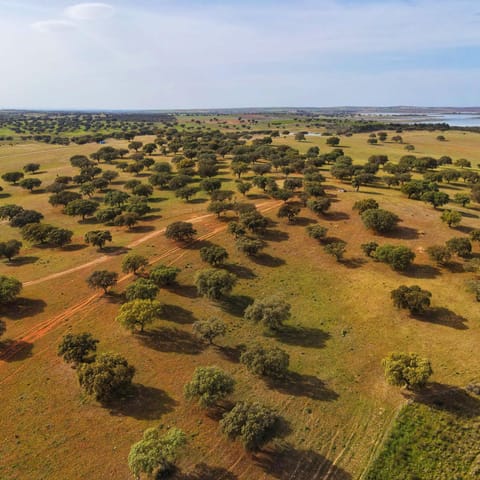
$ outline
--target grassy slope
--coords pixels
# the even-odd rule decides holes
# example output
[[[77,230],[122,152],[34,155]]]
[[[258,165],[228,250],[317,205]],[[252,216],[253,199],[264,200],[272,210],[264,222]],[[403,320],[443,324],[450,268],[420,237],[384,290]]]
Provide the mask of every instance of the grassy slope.
[[[433,478],[440,480],[462,479],[467,480],[478,478],[480,471],[480,450],[478,444],[478,435],[480,412],[480,401],[460,391],[444,392],[434,394],[435,404],[430,397],[428,404],[412,403],[403,408],[383,449],[365,478],[367,480],[415,480],[429,480]]]
[[[7,441],[0,446],[0,478],[35,478],[130,478],[125,461],[130,444],[139,439],[144,428],[157,424],[181,426],[192,436],[188,456],[180,465],[185,472],[200,462],[228,470],[239,479],[335,478],[344,480],[358,478],[404,399],[400,393],[384,384],[379,362],[391,349],[415,350],[432,358],[436,382],[461,386],[475,377],[480,364],[475,354],[480,336],[478,308],[463,286],[467,275],[433,268],[423,252],[426,246],[449,239],[454,233],[439,221],[440,213],[420,202],[408,201],[395,190],[365,188],[360,194],[349,191],[339,194],[332,213],[319,221],[330,228],[330,235],[348,240],[347,262],[338,265],[312,240],[305,236],[304,225],[314,218],[305,210],[298,226],[279,222],[268,236],[268,253],[256,262],[237,255],[226,232],[210,239],[229,248],[231,269],[242,277],[229,303],[219,305],[196,297],[192,284],[195,270],[202,267],[197,250],[200,244],[166,258],[182,268],[178,288],[161,292],[159,299],[168,305],[166,318],[153,328],[155,335],[135,336],[119,328],[114,319],[119,306],[115,297],[97,299],[85,310],[71,316],[36,341],[19,356],[0,367],[4,397],[4,434]],[[254,458],[244,453],[238,445],[227,441],[219,434],[217,422],[183,400],[181,390],[197,365],[218,364],[233,374],[239,383],[234,399],[259,398],[276,407],[290,424],[291,432],[285,439]],[[67,330],[92,332],[101,342],[101,349],[119,351],[136,367],[139,396],[110,410],[101,408],[81,394],[73,371],[55,356],[56,343]],[[248,300],[278,290],[292,303],[293,316],[289,330],[279,338],[268,337],[263,340],[289,349],[292,369],[296,374],[292,382],[271,389],[261,380],[251,377],[236,361],[236,346],[261,335],[261,331],[243,323],[240,312]],[[417,251],[416,268],[402,276],[381,264],[363,261],[359,245],[372,238],[350,208],[355,200],[375,194],[382,206],[398,213],[404,221],[397,237],[376,241],[408,244]],[[24,296],[36,301],[25,302],[24,310],[7,312],[7,342],[92,294],[84,286],[89,270],[25,289]],[[414,320],[390,306],[389,291],[402,283],[416,283],[433,291],[436,313],[427,321]],[[191,337],[191,321],[216,314],[229,323],[229,333],[219,348],[204,348]],[[15,268],[15,275],[23,279],[42,276],[98,255],[90,249],[56,256],[38,275],[36,263]],[[161,201],[163,218],[152,222],[158,229],[181,208],[204,209],[204,204],[190,205],[171,200],[167,210]],[[137,251],[155,257],[173,246],[161,235],[141,246]],[[354,158],[364,159],[378,148],[367,146],[363,135],[347,139]],[[435,134],[422,134],[416,143],[437,156],[444,153],[445,144],[434,141]],[[466,136],[470,150],[460,155],[476,161],[480,136]],[[66,150],[62,157],[51,151],[50,169],[69,158],[73,150]],[[198,228],[200,236],[223,224],[214,218]],[[476,210],[468,209],[472,216],[465,219],[465,226],[479,225]],[[120,257],[112,257],[106,267],[119,271]],[[389,149],[403,155],[402,148],[387,143]],[[12,267],[2,264],[0,272],[12,274]],[[67,219],[57,213],[54,224]],[[315,136],[313,141],[322,144],[325,140]],[[82,230],[71,218],[68,224]],[[19,158],[6,159],[14,166]],[[36,250],[34,255],[53,255]]]

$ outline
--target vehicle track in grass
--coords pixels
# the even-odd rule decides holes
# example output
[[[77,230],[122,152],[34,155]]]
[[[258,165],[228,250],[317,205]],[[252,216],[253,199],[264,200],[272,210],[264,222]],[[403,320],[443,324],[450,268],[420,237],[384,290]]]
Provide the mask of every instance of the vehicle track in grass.
[[[33,343],[44,336],[50,331],[71,317],[71,316],[84,310],[104,295],[100,292],[92,295],[78,303],[66,309],[56,316],[47,319],[35,325],[35,326],[24,332],[17,338],[12,340],[12,344],[0,353],[0,364],[8,361],[28,346],[30,347]],[[26,282],[24,286],[32,285],[40,283],[76,272],[82,269],[98,264],[98,259],[81,265],[37,280],[32,282]],[[148,265],[152,265],[169,256],[180,252],[180,254],[169,263],[174,263],[184,256],[188,251],[182,246],[175,246],[162,253],[161,255],[151,258]],[[194,240],[193,244],[197,242],[206,240],[227,229],[226,225],[220,225],[216,222],[216,228]],[[278,206],[281,202],[276,201],[274,202],[264,202],[256,206],[262,212],[266,212]],[[151,233],[131,243],[137,245],[165,232],[165,228]],[[209,218],[214,218],[213,214],[208,214],[195,217],[189,220],[192,223],[198,223],[204,221]],[[133,274],[126,274],[119,279],[119,283],[123,282],[133,276]],[[113,257],[106,256],[106,260],[100,260],[103,262]]]
[[[102,255],[102,256],[90,261],[65,270],[48,275],[35,280],[28,281],[23,283],[24,287],[32,286],[62,277],[102,263],[104,263],[116,257],[116,255]],[[165,233],[166,228],[162,228],[162,229],[154,231],[140,238],[135,240],[124,248],[129,249],[134,248],[156,237]],[[184,220],[194,224],[200,223],[208,219],[215,219],[215,214],[203,214]],[[271,201],[269,202],[263,202],[256,205],[259,210],[265,212],[270,210],[280,204],[277,200],[273,206]]]

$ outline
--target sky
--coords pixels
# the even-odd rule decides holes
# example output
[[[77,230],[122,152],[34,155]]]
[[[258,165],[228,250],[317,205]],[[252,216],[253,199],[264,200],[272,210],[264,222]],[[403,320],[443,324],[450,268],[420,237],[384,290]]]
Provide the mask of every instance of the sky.
[[[480,2],[476,0],[136,0],[78,3],[60,0],[0,0],[0,108],[51,109],[178,109],[244,107],[299,107],[416,105],[421,106],[480,106]]]

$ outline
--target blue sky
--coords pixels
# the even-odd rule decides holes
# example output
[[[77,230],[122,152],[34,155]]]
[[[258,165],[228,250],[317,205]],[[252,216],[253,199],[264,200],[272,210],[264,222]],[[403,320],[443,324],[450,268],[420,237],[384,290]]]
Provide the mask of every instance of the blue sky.
[[[0,66],[0,108],[22,108],[133,109],[298,106],[371,105],[480,106],[480,3],[476,0],[187,0],[149,0],[76,3],[66,1],[0,0]]]

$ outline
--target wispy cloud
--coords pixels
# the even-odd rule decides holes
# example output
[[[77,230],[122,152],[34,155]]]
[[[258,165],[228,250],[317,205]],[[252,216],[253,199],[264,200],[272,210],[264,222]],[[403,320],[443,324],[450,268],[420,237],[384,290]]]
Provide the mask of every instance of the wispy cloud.
[[[1,64],[17,66],[10,69],[11,87],[0,92],[0,102],[12,101],[16,104],[45,106],[136,107],[148,108],[165,107],[259,105],[320,105],[330,103],[399,103],[480,103],[480,93],[476,85],[480,80],[480,33],[477,0],[255,0],[118,0],[112,3],[90,2],[68,5],[65,0],[50,0],[40,11],[35,0],[22,0],[22,8],[15,9],[15,2],[9,1],[8,16],[0,17],[0,41],[13,47],[0,50]],[[36,82],[30,82],[25,65],[36,70]]]
[[[70,18],[74,20],[91,20],[100,18],[111,17],[114,13],[114,8],[112,5],[104,3],[78,3],[80,4],[73,5],[65,9],[65,15]]]
[[[56,19],[51,20],[39,21],[32,23],[32,28],[42,33],[59,32],[70,30],[76,27],[74,23],[66,20]]]

